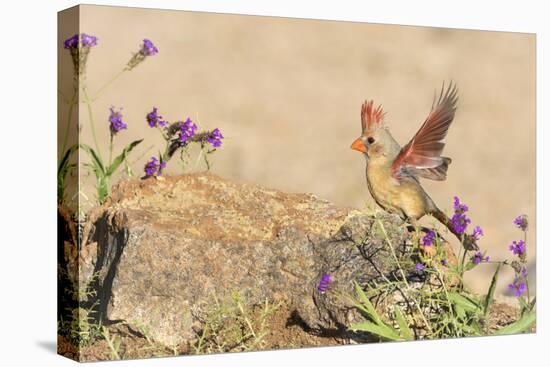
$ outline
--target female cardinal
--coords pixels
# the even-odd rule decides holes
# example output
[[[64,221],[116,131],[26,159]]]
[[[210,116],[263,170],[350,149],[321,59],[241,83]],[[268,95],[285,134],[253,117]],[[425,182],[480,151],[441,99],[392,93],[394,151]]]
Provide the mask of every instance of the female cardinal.
[[[445,143],[445,139],[450,125],[454,118],[457,101],[457,88],[451,82],[447,89],[443,86],[438,98],[434,100],[431,111],[425,121],[409,143],[402,148],[392,136],[387,128],[382,125],[385,114],[381,106],[373,108],[374,101],[366,101],[362,106],[361,112],[362,134],[352,143],[351,148],[363,153],[367,161],[366,173],[368,188],[372,196],[379,206],[388,212],[398,214],[403,220],[407,220],[417,229],[417,220],[427,214],[432,215],[449,229],[463,244],[467,249],[472,250],[476,249],[476,243],[467,235],[463,238],[455,229],[449,218],[439,209],[422,187],[419,181],[420,177],[441,181],[445,180],[448,167],[451,162],[450,158],[441,156]]]

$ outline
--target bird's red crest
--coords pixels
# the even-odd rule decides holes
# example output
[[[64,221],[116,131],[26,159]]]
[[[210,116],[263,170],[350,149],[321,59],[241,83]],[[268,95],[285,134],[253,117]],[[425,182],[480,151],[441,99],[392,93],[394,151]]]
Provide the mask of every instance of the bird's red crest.
[[[373,129],[376,126],[381,124],[385,115],[381,105],[374,109],[374,100],[366,101],[362,104],[361,114],[361,119],[363,132]]]

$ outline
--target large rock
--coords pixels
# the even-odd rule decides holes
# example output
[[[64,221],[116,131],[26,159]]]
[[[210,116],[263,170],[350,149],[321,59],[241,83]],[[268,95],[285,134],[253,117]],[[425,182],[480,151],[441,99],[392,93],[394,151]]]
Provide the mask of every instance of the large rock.
[[[81,272],[94,280],[100,312],[104,320],[121,320],[144,327],[155,340],[167,344],[180,344],[196,339],[196,312],[212,301],[212,296],[224,294],[237,288],[249,302],[261,304],[265,299],[287,302],[290,311],[289,317],[298,318],[310,328],[328,332],[345,333],[346,326],[358,316],[335,292],[352,292],[353,281],[365,284],[382,275],[392,276],[393,270],[387,260],[391,255],[386,239],[372,216],[346,208],[337,207],[310,194],[291,194],[227,180],[210,174],[192,174],[174,177],[123,182],[114,189],[110,199],[92,215],[93,226],[84,229],[84,243],[94,250],[86,251],[92,259],[83,259]],[[391,242],[399,256],[408,256],[407,231],[399,218],[385,215],[382,219]],[[331,291],[322,294],[317,291],[318,282],[324,272],[332,274],[334,280],[330,285]]]

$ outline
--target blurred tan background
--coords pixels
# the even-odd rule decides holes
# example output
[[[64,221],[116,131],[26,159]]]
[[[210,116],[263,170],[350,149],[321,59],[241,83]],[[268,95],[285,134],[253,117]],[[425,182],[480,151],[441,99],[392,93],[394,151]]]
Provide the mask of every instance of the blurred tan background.
[[[95,6],[81,6],[80,31],[98,36],[98,45],[92,49],[87,66],[88,84],[92,94],[123,67],[145,38],[151,39],[159,49],[159,53],[119,78],[100,96],[95,105],[95,119],[105,156],[107,152],[109,106],[124,107],[123,114],[129,129],[117,135],[115,153],[132,140],[146,138],[132,158],[145,154],[133,167],[137,175],[141,175],[146,160],[164,146],[157,131],[148,127],[144,117],[155,105],[168,121],[183,120],[189,116],[203,129],[219,128],[226,138],[221,149],[214,154],[212,171],[219,175],[291,192],[310,192],[340,205],[362,208],[372,202],[366,186],[364,158],[349,147],[360,132],[360,107],[365,98],[383,104],[387,114],[386,122],[395,138],[402,144],[407,143],[428,114],[434,93],[444,81],[454,80],[458,84],[460,96],[458,110],[447,140],[445,154],[453,159],[446,182],[422,181],[425,187],[441,209],[452,211],[452,196],[457,195],[470,206],[473,224],[479,224],[486,233],[480,244],[495,261],[509,257],[508,244],[521,235],[511,222],[518,214],[527,213],[530,219],[529,246],[531,264],[530,285],[534,285],[535,231],[535,35],[524,34],[247,16]],[[473,288],[483,292],[488,287],[494,266],[479,266],[468,278]],[[92,143],[85,107],[80,105],[81,141]],[[92,177],[83,177],[83,188],[90,198],[94,197]],[[501,294],[513,275],[508,271],[501,279]],[[69,52],[60,52],[60,62],[70,67]],[[171,162],[167,172],[173,174],[182,172],[176,162]],[[190,170],[202,170],[205,166],[192,163]]]

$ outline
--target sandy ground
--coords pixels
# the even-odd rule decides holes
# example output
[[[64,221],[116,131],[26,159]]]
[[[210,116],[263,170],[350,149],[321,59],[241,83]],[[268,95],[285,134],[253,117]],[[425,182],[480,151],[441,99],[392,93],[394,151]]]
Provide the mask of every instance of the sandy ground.
[[[452,197],[457,194],[470,206],[473,223],[481,225],[486,234],[480,244],[494,260],[509,258],[508,244],[521,236],[511,223],[518,214],[527,213],[532,221],[529,236],[530,280],[534,284],[535,234],[535,36],[531,34],[459,30],[342,22],[87,6],[82,6],[80,30],[99,37],[98,45],[92,49],[88,64],[88,87],[94,92],[124,66],[144,38],[150,38],[160,48],[158,54],[119,78],[96,101],[94,110],[103,152],[107,156],[108,136],[107,120],[111,104],[122,108],[128,129],[117,136],[115,152],[133,140],[144,137],[145,141],[132,157],[144,156],[132,166],[139,175],[148,158],[162,148],[162,138],[145,123],[145,115],[156,105],[167,120],[182,120],[190,116],[202,129],[219,127],[226,137],[223,147],[215,155],[212,171],[223,176],[293,192],[310,192],[341,205],[361,208],[372,201],[366,188],[363,157],[348,146],[360,133],[360,105],[366,97],[383,104],[387,112],[387,124],[398,141],[404,144],[412,137],[429,112],[434,92],[444,81],[455,80],[460,88],[459,107],[448,137],[445,154],[453,159],[446,182],[423,181],[426,189],[442,209],[452,211]],[[493,265],[485,265],[470,275],[471,286],[482,291],[488,286]],[[85,107],[80,105],[81,141],[92,143]],[[83,190],[93,199],[92,177],[83,177]],[[60,49],[60,67],[70,67],[69,53]],[[507,272],[500,284],[503,293],[512,273]],[[178,173],[182,170],[172,161],[167,173]],[[192,162],[189,170],[202,170],[205,166]],[[67,92],[68,83],[60,83],[60,90]],[[70,37],[61,30],[60,40]]]

